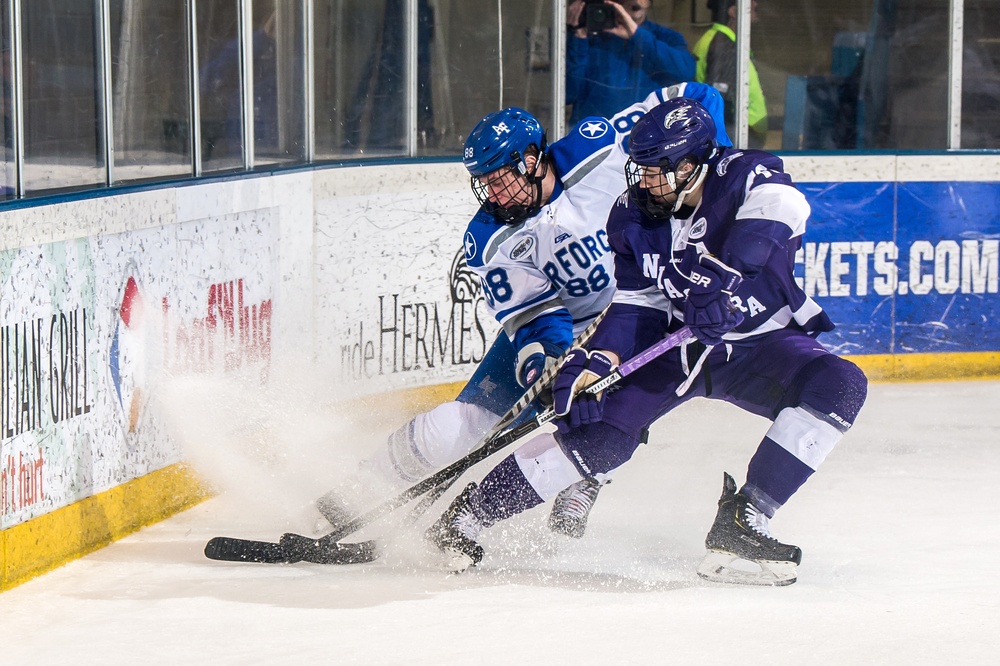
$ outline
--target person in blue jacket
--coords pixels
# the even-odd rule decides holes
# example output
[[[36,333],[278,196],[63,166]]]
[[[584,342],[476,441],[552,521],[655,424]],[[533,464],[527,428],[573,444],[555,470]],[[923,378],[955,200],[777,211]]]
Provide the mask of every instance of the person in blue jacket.
[[[696,63],[682,34],[646,19],[652,0],[605,0],[604,5],[615,15],[615,26],[593,34],[588,34],[584,0],[572,0],[567,6],[568,41],[566,56],[566,104],[572,104],[571,126],[588,116],[610,117],[619,110],[644,99],[653,90],[694,79]]]

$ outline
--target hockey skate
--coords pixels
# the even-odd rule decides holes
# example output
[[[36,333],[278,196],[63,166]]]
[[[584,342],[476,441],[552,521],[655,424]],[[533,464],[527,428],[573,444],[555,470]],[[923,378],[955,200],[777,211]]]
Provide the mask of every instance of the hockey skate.
[[[484,554],[483,548],[475,540],[486,526],[474,515],[469,504],[469,496],[478,486],[471,482],[455,499],[445,512],[425,533],[425,539],[448,557],[447,567],[451,572],[460,573],[482,561]]]
[[[589,515],[596,500],[602,484],[591,478],[586,478],[562,490],[556,497],[548,519],[548,527],[552,532],[576,539],[582,538],[585,532]]]
[[[790,585],[796,581],[797,566],[801,561],[801,549],[797,546],[780,543],[769,534],[767,516],[761,512],[743,494],[738,493],[734,479],[728,474],[724,474],[724,487],[715,521],[706,538],[707,553],[697,570],[699,576],[708,580],[725,583],[776,586]]]

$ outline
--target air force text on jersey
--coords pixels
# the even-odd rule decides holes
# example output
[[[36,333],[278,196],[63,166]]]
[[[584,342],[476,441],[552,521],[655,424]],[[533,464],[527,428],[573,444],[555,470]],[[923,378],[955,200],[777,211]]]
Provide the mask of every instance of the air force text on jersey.
[[[568,295],[577,297],[602,291],[611,284],[612,278],[602,260],[611,249],[607,242],[607,232],[601,229],[579,238],[568,232],[562,232],[553,239],[553,258],[540,266],[542,273],[547,277],[552,288],[557,291],[565,290]],[[485,295],[491,306],[495,307],[511,300],[513,293],[508,270],[498,267],[488,271],[482,279]],[[529,256],[536,245],[535,238],[527,237],[517,243],[510,251],[510,258],[516,260]],[[467,258],[471,247],[474,255],[474,240],[470,233],[466,234]]]

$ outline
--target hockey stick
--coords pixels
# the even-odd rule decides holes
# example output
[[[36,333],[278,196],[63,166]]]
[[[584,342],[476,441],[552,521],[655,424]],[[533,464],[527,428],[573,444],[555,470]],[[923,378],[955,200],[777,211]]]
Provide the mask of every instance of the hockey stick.
[[[458,467],[468,456],[429,478],[440,480],[434,485],[425,485],[429,479],[407,490],[401,495],[380,505],[368,513],[338,528],[333,534],[338,534],[334,542],[404,505],[420,495],[428,494],[411,512],[406,522],[411,525],[447,490],[462,473],[478,461],[470,462],[464,466]],[[506,413],[481,437],[472,450],[476,451],[489,443],[519,418],[551,384],[563,362],[574,347],[584,345],[590,340],[607,311],[605,308],[580,334],[573,343],[554,363],[550,364]],[[295,557],[302,553],[317,553],[316,538],[287,532],[279,542]],[[451,475],[442,477],[442,472],[455,469]],[[355,523],[359,523],[351,531],[341,532]]]
[[[335,544],[335,548],[325,547],[321,550],[312,546],[316,538],[288,533],[277,543],[221,536],[212,538],[206,545],[204,552],[207,558],[216,560],[267,563],[289,563],[304,559],[316,563],[356,563],[372,561],[377,557],[375,544],[372,540],[357,543]],[[516,421],[548,386],[554,378],[566,356],[573,347],[585,345],[592,336],[605,313],[606,308],[586,328],[560,358],[543,371],[541,375],[514,404],[475,445],[474,450],[487,443]],[[425,486],[418,493],[412,488],[406,490],[407,498],[398,497],[390,501],[394,504],[365,522],[357,522],[357,526],[337,537],[341,538],[431,489],[431,499],[422,501],[411,513],[408,519],[409,523],[415,522],[439,496],[445,492],[467,467],[440,482],[436,487]],[[386,507],[389,503],[378,506],[376,510]]]
[[[615,384],[627,375],[691,336],[690,331],[686,326],[669,337],[638,354],[605,377],[586,388],[585,392],[596,394]],[[468,467],[454,474],[455,475],[427,493],[411,513],[410,520],[414,521],[421,515],[442,495],[447,491]],[[550,409],[523,425],[531,427],[518,434],[517,439],[555,418],[554,410]],[[546,384],[552,380],[568,351],[552,369],[552,377],[542,376],[539,381],[545,380]],[[666,347],[659,346],[670,339],[677,335],[677,341]],[[488,441],[491,436],[496,436],[497,428],[483,438]]]
[[[290,556],[289,561],[307,560],[314,561],[325,551],[350,545],[338,544],[339,540],[351,534],[427,492],[448,481],[452,481],[474,465],[556,418],[555,412],[550,408],[529,421],[491,437],[480,447],[433,475],[416,484],[402,493],[352,520],[324,536],[316,538],[286,532],[281,538],[280,543]],[[612,373],[584,389],[588,393],[597,393],[606,389],[692,336],[690,329],[685,326],[618,366]]]
[[[485,434],[480,439],[475,448],[479,448],[487,443],[517,419],[524,410],[536,400],[537,396],[548,389],[569,353],[575,348],[585,346],[593,335],[608,309],[604,309],[556,361],[548,367],[512,409],[503,417]],[[436,487],[429,491],[411,511],[407,519],[406,524],[413,524],[449,489],[465,470],[462,470]],[[523,402],[522,408],[513,413],[517,406]],[[529,397],[530,392],[534,394]]]

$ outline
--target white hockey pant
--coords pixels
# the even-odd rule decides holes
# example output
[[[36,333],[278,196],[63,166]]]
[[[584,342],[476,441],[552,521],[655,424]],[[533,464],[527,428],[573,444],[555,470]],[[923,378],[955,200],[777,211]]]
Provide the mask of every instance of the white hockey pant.
[[[408,485],[421,480],[468,454],[497,421],[499,416],[477,405],[454,401],[439,405],[432,410],[418,415],[389,436],[386,447],[380,451],[372,462],[374,466],[387,481],[396,486]]]

